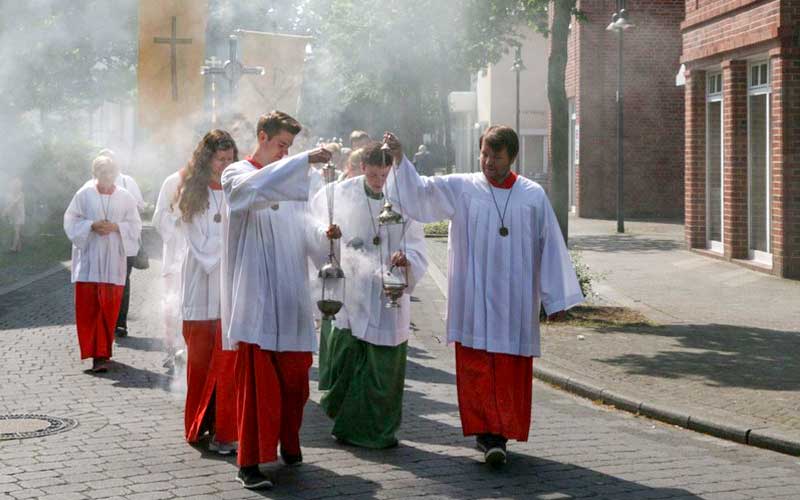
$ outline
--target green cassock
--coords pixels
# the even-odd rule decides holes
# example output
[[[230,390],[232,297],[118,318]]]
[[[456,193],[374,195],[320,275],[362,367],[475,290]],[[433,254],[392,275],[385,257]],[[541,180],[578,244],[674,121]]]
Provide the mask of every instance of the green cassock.
[[[407,354],[407,342],[392,347],[371,344],[353,336],[349,330],[330,327],[328,322],[328,332],[323,334],[324,350],[320,345],[320,388],[328,391],[321,399],[321,407],[334,422],[332,433],[337,439],[352,444],[369,448],[383,448],[395,446],[397,442],[395,435],[401,424],[402,412],[402,402]]]

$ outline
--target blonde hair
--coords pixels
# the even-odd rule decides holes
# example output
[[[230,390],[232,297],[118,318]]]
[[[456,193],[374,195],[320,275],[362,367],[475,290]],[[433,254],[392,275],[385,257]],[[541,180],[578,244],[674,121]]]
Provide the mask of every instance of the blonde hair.
[[[352,151],[348,159],[350,165],[350,169],[359,169],[355,171],[359,173],[361,168],[363,159],[364,148],[359,148]]]
[[[105,171],[106,169],[110,168],[114,178],[119,174],[119,170],[116,164],[113,159],[107,156],[101,155],[93,159],[92,166],[92,174],[94,178],[98,178],[101,171]]]

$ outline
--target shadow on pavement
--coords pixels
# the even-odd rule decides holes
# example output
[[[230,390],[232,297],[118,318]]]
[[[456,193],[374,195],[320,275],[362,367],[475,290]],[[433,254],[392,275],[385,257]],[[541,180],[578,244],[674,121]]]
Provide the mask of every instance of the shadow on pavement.
[[[265,490],[253,492],[267,498],[279,499],[284,498],[290,499],[323,497],[328,498],[351,498],[365,499],[376,498],[375,494],[380,488],[379,483],[354,475],[343,475],[310,463],[305,463],[298,467],[284,467],[279,463],[267,465],[261,469],[271,478],[275,485],[274,490]]]
[[[173,379],[171,376],[136,367],[117,361],[112,358],[108,372],[94,375],[100,378],[115,380],[113,387],[126,388],[155,389],[159,389],[170,392],[170,385]]]
[[[640,253],[670,251],[684,249],[686,245],[681,241],[659,237],[625,234],[613,235],[570,235],[569,242],[570,249],[574,250],[600,252],[606,253],[613,252],[638,252]]]
[[[749,388],[765,390],[795,391],[800,390],[800,334],[793,332],[718,324],[689,324],[619,330],[611,328],[600,328],[598,332],[609,335],[622,331],[629,335],[633,334],[668,337],[678,346],[651,356],[632,353],[612,358],[600,359],[596,361],[620,367],[630,373],[668,378],[681,378],[689,376],[703,377],[708,385],[717,386]]]
[[[16,329],[25,329],[49,326],[56,326],[74,324],[74,296],[73,287],[70,282],[71,276],[69,270],[64,269],[24,287],[0,296],[0,331]]]
[[[129,335],[125,337],[117,337],[115,342],[118,347],[150,352],[164,352],[165,350],[163,339],[159,338],[133,336],[130,332],[129,328]]]
[[[397,448],[375,450],[340,444],[327,437],[327,446],[346,450],[359,460],[390,466],[406,472],[404,476],[409,484],[417,483],[419,489],[429,495],[451,498],[487,498],[496,497],[520,499],[541,498],[567,498],[599,495],[611,498],[617,495],[633,498],[668,498],[679,497],[683,499],[701,498],[683,489],[651,487],[572,464],[537,457],[516,452],[514,442],[509,443],[509,463],[500,470],[485,466],[477,450],[471,450],[475,438],[463,436],[458,421],[456,405],[432,400],[419,392],[406,390],[405,394],[403,424],[397,436],[402,440]],[[443,421],[442,415],[445,411],[454,413],[451,425]],[[431,418],[416,414],[415,410],[424,408],[425,414],[432,414]],[[443,449],[442,453],[436,453],[436,448]]]

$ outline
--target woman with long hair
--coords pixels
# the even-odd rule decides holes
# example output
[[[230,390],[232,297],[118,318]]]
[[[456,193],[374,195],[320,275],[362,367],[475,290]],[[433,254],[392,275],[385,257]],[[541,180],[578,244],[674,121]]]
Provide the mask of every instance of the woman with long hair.
[[[183,325],[182,329],[188,352],[187,373],[187,392],[185,410],[185,438],[190,443],[196,443],[207,429],[211,433],[210,450],[223,454],[233,453],[237,447],[237,426],[234,378],[235,351],[222,350],[220,311],[220,264],[222,245],[222,218],[224,203],[220,182],[222,171],[230,164],[238,160],[238,150],[231,134],[222,130],[216,129],[207,133],[198,144],[185,169],[185,174],[177,190],[173,204],[180,216],[180,226],[186,240],[187,248],[182,268],[181,287]]]

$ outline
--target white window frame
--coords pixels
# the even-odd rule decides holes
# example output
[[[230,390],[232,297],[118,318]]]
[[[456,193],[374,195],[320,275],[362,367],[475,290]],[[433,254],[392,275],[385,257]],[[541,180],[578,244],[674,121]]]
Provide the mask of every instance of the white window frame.
[[[772,223],[771,168],[772,164],[771,145],[771,114],[772,106],[771,99],[772,95],[771,80],[771,64],[769,60],[760,59],[749,62],[747,72],[747,174],[748,178],[747,185],[747,196],[748,202],[747,206],[748,236],[748,259],[772,267],[773,261],[771,240],[772,234]],[[766,252],[752,249],[751,238],[752,231],[750,215],[750,210],[752,190],[750,174],[751,170],[750,117],[750,97],[756,95],[766,95],[766,183],[765,203],[766,207]],[[762,83],[760,78],[755,84],[752,80],[752,67],[766,65],[766,82]],[[759,69],[759,77],[761,73]]]
[[[725,222],[724,211],[725,206],[724,193],[724,184],[725,178],[724,174],[725,160],[724,156],[725,136],[724,110],[722,86],[722,72],[716,71],[707,73],[706,82],[706,117],[705,136],[706,140],[705,171],[706,227],[706,248],[717,253],[724,253]],[[710,222],[711,218],[709,173],[710,152],[708,139],[709,135],[709,118],[711,110],[709,104],[713,102],[720,102],[720,241],[711,240]],[[713,83],[719,82],[719,89],[711,88]]]

